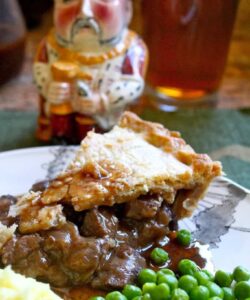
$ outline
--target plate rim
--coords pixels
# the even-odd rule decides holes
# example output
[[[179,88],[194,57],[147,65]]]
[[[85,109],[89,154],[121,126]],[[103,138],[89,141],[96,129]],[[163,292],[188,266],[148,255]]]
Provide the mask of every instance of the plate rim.
[[[0,159],[2,155],[3,156],[10,156],[16,153],[29,152],[37,152],[46,150],[59,148],[62,147],[76,147],[77,149],[77,146],[71,145],[64,145],[66,146],[58,145],[53,145],[49,146],[45,146],[31,147],[15,149],[11,150],[1,151],[0,154]]]

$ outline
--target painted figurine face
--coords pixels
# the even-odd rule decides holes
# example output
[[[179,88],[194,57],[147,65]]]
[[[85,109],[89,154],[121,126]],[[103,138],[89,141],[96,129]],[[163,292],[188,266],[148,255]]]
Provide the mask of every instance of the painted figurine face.
[[[90,49],[98,44],[103,45],[116,44],[120,39],[123,29],[128,25],[131,15],[131,5],[130,0],[55,0],[54,19],[56,32],[59,42],[66,46],[71,46],[77,48],[80,50],[88,45]]]

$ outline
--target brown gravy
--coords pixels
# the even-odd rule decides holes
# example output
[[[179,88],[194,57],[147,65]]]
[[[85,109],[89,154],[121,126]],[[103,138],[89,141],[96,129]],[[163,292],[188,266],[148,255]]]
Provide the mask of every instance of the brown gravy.
[[[149,249],[145,252],[144,256],[147,260],[149,267],[157,271],[162,268],[169,268],[176,272],[178,271],[178,264],[180,260],[185,259],[189,259],[195,262],[201,268],[205,268],[209,270],[209,271],[213,271],[213,266],[210,252],[207,245],[203,245],[197,241],[193,242],[190,246],[186,247],[179,245],[175,238],[177,233],[171,231],[171,235],[169,241],[165,245],[160,247],[167,251],[169,255],[169,261],[164,265],[159,267],[155,265],[150,262],[149,256],[152,250],[155,246]]]
[[[96,290],[88,287],[77,287],[67,290],[62,290],[54,289],[55,292],[65,300],[87,300],[92,297],[97,296],[105,296],[106,292],[100,290]]]
[[[164,249],[169,253],[170,260],[164,265],[159,267],[155,265],[150,262],[149,257],[150,253],[155,246],[148,249],[143,254],[146,259],[148,263],[148,267],[154,269],[155,271],[159,270],[163,268],[169,268],[177,272],[177,268],[179,260],[186,258],[195,261],[200,268],[205,268],[212,272],[213,270],[213,266],[210,252],[207,245],[203,245],[198,242],[193,242],[190,246],[186,247],[180,245],[176,242],[175,237],[176,236],[175,232],[172,232],[168,242],[163,246],[160,247]],[[66,300],[87,300],[91,297],[96,296],[104,296],[107,292],[99,290],[95,290],[88,287],[78,287],[70,290],[63,294]]]

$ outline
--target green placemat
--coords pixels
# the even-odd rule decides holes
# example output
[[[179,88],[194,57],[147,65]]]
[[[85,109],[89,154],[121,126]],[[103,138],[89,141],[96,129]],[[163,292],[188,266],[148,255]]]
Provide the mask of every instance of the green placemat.
[[[211,110],[204,109],[202,110],[180,110],[176,112],[166,113],[153,110],[145,110],[141,117],[149,120],[160,122],[170,129],[180,131],[184,139],[198,152],[208,153],[215,159],[222,161],[225,172],[229,178],[250,189],[250,110],[243,110],[239,111],[233,110]],[[34,136],[36,125],[36,114],[31,112],[18,112],[0,111],[0,151],[29,147],[40,146],[44,144],[36,140]]]
[[[201,110],[180,110],[176,112],[167,113],[154,111],[153,113],[148,110],[144,112],[142,116],[146,119],[159,122],[170,129],[180,131],[184,139],[193,146],[194,149],[198,152],[210,154],[213,158],[222,162],[224,171],[229,178],[250,189],[250,109],[238,110],[223,110],[203,109]]]
[[[32,147],[44,145],[42,143],[35,139],[36,120],[37,116],[34,112],[26,112],[4,111],[0,111],[0,151],[12,150],[14,149]]]

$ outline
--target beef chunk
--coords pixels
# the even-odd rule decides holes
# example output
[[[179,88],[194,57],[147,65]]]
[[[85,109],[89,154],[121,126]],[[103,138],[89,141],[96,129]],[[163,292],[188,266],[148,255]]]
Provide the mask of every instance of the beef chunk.
[[[131,218],[136,220],[140,220],[145,219],[154,218],[158,211],[161,206],[163,200],[160,196],[154,195],[148,195],[150,196],[145,196],[140,198],[135,201],[132,201],[125,204],[125,215],[127,218]]]
[[[88,282],[98,267],[101,257],[109,248],[107,241],[93,238],[85,238],[80,235],[77,227],[70,223],[69,223],[59,229],[46,232],[43,233],[44,241],[44,251],[49,254],[49,256],[54,263],[58,264],[61,269],[65,270],[70,279],[69,280],[71,285],[79,285]]]
[[[42,275],[47,276],[46,272],[49,271],[48,275],[50,276],[50,272],[49,268],[50,266],[48,258],[42,250],[42,242],[43,240],[39,234],[30,234],[32,235],[17,236],[7,242],[4,246],[2,250],[2,264],[6,266],[7,265],[11,264],[13,269],[19,273],[23,274],[30,277],[36,278],[43,277]],[[55,271],[53,276],[58,276]],[[60,270],[57,271],[60,272]]]
[[[171,221],[175,218],[173,213],[172,212],[171,208],[165,203],[163,203],[160,210],[158,212],[155,219],[156,219],[157,223],[161,224],[163,226],[168,226]]]
[[[11,205],[15,204],[17,200],[15,197],[7,195],[8,196],[1,196],[0,199],[0,222],[5,225],[9,227],[10,226],[16,222],[17,220],[16,218],[8,217],[9,209]]]
[[[131,247],[127,245],[123,244],[116,249],[109,260],[104,261],[96,275],[91,284],[93,288],[110,290],[111,289],[117,289],[121,288],[126,284],[130,282],[134,282],[140,269],[144,268],[146,266],[146,262],[144,258],[140,256],[140,255],[136,250]]]
[[[63,208],[63,212],[65,215],[67,220],[71,222],[79,227],[81,226],[84,218],[85,213],[83,212],[76,212],[72,206],[67,204],[64,204]]]
[[[149,220],[146,222],[140,223],[138,227],[139,243],[140,246],[144,247],[151,243],[156,241],[167,235],[169,231],[169,223],[173,220],[173,216],[170,208],[164,203],[163,203],[161,207],[158,211],[154,219]]]
[[[83,224],[81,228],[81,233],[85,236],[105,237],[104,236],[114,237],[116,233],[118,226],[118,219],[110,209],[100,208],[95,208],[90,210],[86,213],[86,214],[84,218]]]
[[[69,285],[78,285],[83,284],[89,281],[98,267],[100,260],[103,255],[109,248],[108,242],[100,239],[86,238],[80,236],[77,227],[70,223],[68,223],[61,228],[30,235],[18,236],[7,242],[3,249],[2,261],[4,265],[11,264],[15,270],[25,275],[40,279],[50,283],[55,286],[62,287]]]
[[[26,235],[12,238],[4,247],[2,258],[2,260],[5,265],[12,264],[18,264],[18,262],[24,259],[25,259],[33,252],[40,249],[40,244],[42,240],[42,239],[39,234],[34,234],[30,235]]]
[[[157,212],[153,218],[144,219],[144,221],[131,218],[123,218],[121,222],[123,227],[123,231],[129,232],[129,244],[136,248],[144,248],[151,245],[159,239],[160,239],[167,235],[169,231],[169,224],[173,222],[174,217],[169,206],[168,206],[163,202]]]

